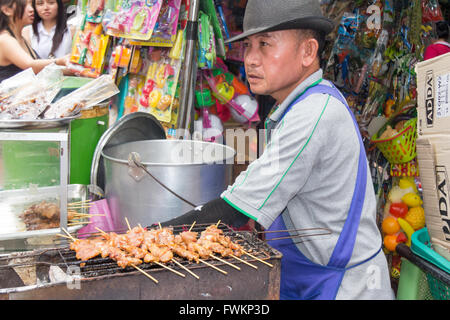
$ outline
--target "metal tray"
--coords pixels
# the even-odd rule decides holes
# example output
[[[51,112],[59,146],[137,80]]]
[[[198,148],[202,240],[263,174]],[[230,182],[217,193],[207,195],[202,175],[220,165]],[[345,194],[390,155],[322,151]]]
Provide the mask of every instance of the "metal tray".
[[[4,120],[0,120],[0,129],[9,129],[26,128],[33,129],[52,128],[59,127],[69,123],[73,120],[79,118],[81,115],[81,113],[76,113],[78,114],[68,117],[53,119],[37,119],[33,120],[19,119]]]
[[[51,242],[53,238],[60,238],[54,235],[61,232],[59,228],[46,229],[27,231],[25,225],[21,220],[19,216],[26,208],[35,203],[45,200],[53,200],[57,201],[59,198],[60,186],[53,186],[51,187],[31,188],[0,191],[0,251],[3,249],[26,249],[30,245],[39,245],[39,238],[45,238]],[[81,201],[87,200],[88,196],[88,187],[85,185],[72,184],[67,186],[68,190],[68,202]],[[84,225],[68,227],[69,232],[75,232],[80,229]],[[10,248],[12,245],[20,247],[17,248]],[[22,240],[20,241],[9,241],[11,240]]]

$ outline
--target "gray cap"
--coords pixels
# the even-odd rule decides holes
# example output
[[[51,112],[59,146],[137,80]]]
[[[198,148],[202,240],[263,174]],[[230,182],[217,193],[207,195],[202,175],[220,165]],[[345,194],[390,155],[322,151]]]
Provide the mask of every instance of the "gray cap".
[[[261,32],[292,29],[311,29],[321,31],[325,34],[329,33],[333,30],[334,26],[333,22],[329,19],[323,16],[318,0],[248,0],[244,16],[243,29],[244,32],[225,41],[227,43],[242,40],[247,37]]]

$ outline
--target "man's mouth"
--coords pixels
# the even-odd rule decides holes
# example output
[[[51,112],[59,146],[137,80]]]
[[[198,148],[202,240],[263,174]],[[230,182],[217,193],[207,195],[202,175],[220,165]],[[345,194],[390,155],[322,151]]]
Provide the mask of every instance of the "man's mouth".
[[[249,73],[251,74],[247,74],[247,79],[249,82],[261,80],[263,77],[260,76],[255,74]]]

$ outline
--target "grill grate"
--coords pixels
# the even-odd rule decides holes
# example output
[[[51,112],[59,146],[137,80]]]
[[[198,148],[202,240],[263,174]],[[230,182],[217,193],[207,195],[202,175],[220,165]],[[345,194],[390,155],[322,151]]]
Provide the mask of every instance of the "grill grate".
[[[70,267],[80,267],[81,278],[90,278],[132,272],[137,272],[133,267],[120,268],[116,262],[109,258],[104,258],[98,257],[84,261],[78,260],[74,251],[65,246],[65,247],[47,250],[39,254],[38,263],[58,265],[57,266],[66,271]],[[230,237],[232,241],[242,246],[245,251],[260,259],[264,260],[279,256],[279,253],[258,238],[256,233],[245,231],[235,231],[224,224],[219,224],[218,228],[222,229],[225,235]],[[180,257],[176,257],[177,261],[188,269],[205,268],[209,268],[206,265],[189,261]],[[163,269],[162,267],[155,264],[147,263],[143,263],[139,267],[147,272],[150,272]],[[180,232],[189,230],[190,226],[173,226],[173,233],[176,234]],[[212,224],[200,224],[194,226],[191,231],[200,232]],[[182,268],[173,262],[165,263],[166,266],[182,272]],[[206,261],[215,266],[223,265],[226,263],[211,258]],[[243,254],[240,258],[248,262],[254,262],[258,260]],[[231,257],[220,258],[225,261],[235,264],[240,262]],[[80,266],[83,262],[84,266]]]

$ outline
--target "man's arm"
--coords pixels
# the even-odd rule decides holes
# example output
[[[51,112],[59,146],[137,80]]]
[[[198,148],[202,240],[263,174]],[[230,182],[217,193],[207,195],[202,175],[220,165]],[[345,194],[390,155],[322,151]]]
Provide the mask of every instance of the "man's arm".
[[[215,223],[220,221],[234,228],[238,228],[244,225],[248,222],[249,218],[231,206],[221,198],[217,198],[200,207],[198,207],[174,219],[161,223],[164,226],[187,225],[192,224],[195,220],[196,224],[207,223]]]

